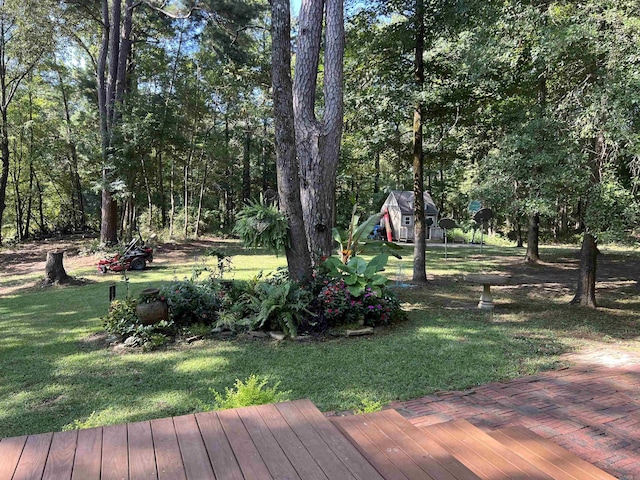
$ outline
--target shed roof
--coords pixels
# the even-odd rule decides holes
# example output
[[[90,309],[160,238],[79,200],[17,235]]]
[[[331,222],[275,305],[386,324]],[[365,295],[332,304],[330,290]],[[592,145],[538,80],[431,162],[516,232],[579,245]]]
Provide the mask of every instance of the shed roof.
[[[391,192],[385,202],[385,206],[396,203],[403,215],[414,215],[414,191],[402,191],[396,190]],[[425,209],[425,215],[434,216],[438,216],[438,210],[434,202],[429,193],[425,191],[423,194]]]

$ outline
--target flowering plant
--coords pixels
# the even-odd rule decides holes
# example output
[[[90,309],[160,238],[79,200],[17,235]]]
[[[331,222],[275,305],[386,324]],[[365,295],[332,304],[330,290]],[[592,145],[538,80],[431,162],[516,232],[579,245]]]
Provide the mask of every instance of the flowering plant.
[[[361,296],[354,296],[344,281],[340,279],[328,282],[321,291],[318,297],[323,307],[325,317],[332,326],[360,322],[370,326],[384,325],[389,323],[402,315],[399,302],[393,293],[385,289],[378,293],[367,286]]]

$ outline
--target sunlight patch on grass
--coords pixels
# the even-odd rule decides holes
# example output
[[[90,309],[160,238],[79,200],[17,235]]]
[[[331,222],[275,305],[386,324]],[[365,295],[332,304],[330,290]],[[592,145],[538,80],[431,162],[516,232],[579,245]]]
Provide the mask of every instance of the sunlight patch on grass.
[[[194,358],[183,361],[177,364],[175,368],[176,373],[201,373],[205,374],[209,373],[213,373],[223,368],[229,364],[228,360],[215,356],[217,357]]]

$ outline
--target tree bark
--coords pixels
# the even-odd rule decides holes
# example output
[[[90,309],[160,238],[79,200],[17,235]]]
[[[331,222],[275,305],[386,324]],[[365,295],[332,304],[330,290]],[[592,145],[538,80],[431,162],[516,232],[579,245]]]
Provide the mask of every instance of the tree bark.
[[[423,147],[423,104],[419,98],[414,108],[413,129],[413,169],[414,183],[413,187],[414,195],[414,257],[412,282],[417,283],[427,283],[426,268],[426,229],[424,195],[423,160],[424,156]],[[423,60],[425,27],[424,21],[425,9],[423,0],[416,0],[416,33],[414,74],[418,92],[421,92],[424,84],[424,64]]]
[[[297,153],[300,164],[300,178],[301,200],[308,243],[314,263],[318,263],[323,256],[330,255],[333,242],[332,234],[335,218],[335,189],[341,137],[342,133],[343,105],[342,88],[343,84],[344,29],[343,0],[309,0],[302,3],[299,18],[299,32],[293,93],[293,107],[295,119],[295,135]],[[315,112],[317,80],[323,21],[323,7],[326,3],[324,58],[324,113],[321,121],[317,119]]]
[[[250,164],[250,158],[252,134],[248,124],[246,129],[245,134],[243,153],[243,165],[242,188],[242,196],[243,204],[246,204],[249,200],[251,196],[251,187]]]
[[[45,284],[61,284],[66,283],[72,278],[66,274],[63,264],[63,258],[64,250],[58,250],[56,251],[49,251],[47,254],[47,259],[45,267]]]
[[[597,307],[595,294],[596,280],[597,252],[597,241],[595,236],[588,231],[588,225],[585,229],[581,251],[579,277],[575,295],[571,302],[573,304],[578,304],[593,308]],[[591,155],[591,174],[590,179],[592,187],[598,185],[601,181],[601,169],[606,156],[606,151],[605,138],[603,133],[599,133],[592,141]],[[588,209],[588,200],[586,200],[584,209],[585,213]]]
[[[121,30],[122,10],[122,0],[112,0],[111,5],[111,13],[109,13],[109,0],[102,0],[102,13],[103,33],[97,70],[98,84],[98,94],[100,118],[100,131],[102,142],[103,177],[101,214],[102,213],[100,238],[103,244],[112,244],[117,243],[117,206],[110,190],[111,178],[111,169],[107,166],[112,164],[116,149],[114,143],[114,131],[120,116],[119,110],[122,105],[126,84],[126,75],[127,63],[131,50],[132,15],[135,5],[132,0],[125,0],[123,28]]]
[[[575,295],[571,303],[593,308],[597,307],[595,294],[596,278],[597,256],[597,243],[595,237],[589,233],[585,233],[583,239],[580,258],[580,271]]]
[[[293,280],[302,281],[312,276],[312,263],[306,235],[302,208],[298,161],[296,155],[296,133],[294,123],[294,112],[291,73],[290,34],[290,0],[271,0],[272,18],[272,75],[276,161],[277,178],[280,210],[287,216],[289,224],[289,244],[285,249],[290,276]]]
[[[529,217],[529,226],[527,240],[527,249],[525,257],[525,262],[530,263],[537,263],[540,261],[539,252],[539,229],[540,217],[537,212]]]

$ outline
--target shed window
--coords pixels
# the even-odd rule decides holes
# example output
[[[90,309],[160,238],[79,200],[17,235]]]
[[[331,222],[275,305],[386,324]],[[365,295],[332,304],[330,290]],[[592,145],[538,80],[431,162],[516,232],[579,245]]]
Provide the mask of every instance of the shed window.
[[[405,226],[410,226],[411,224],[411,216],[404,216],[403,222]]]

